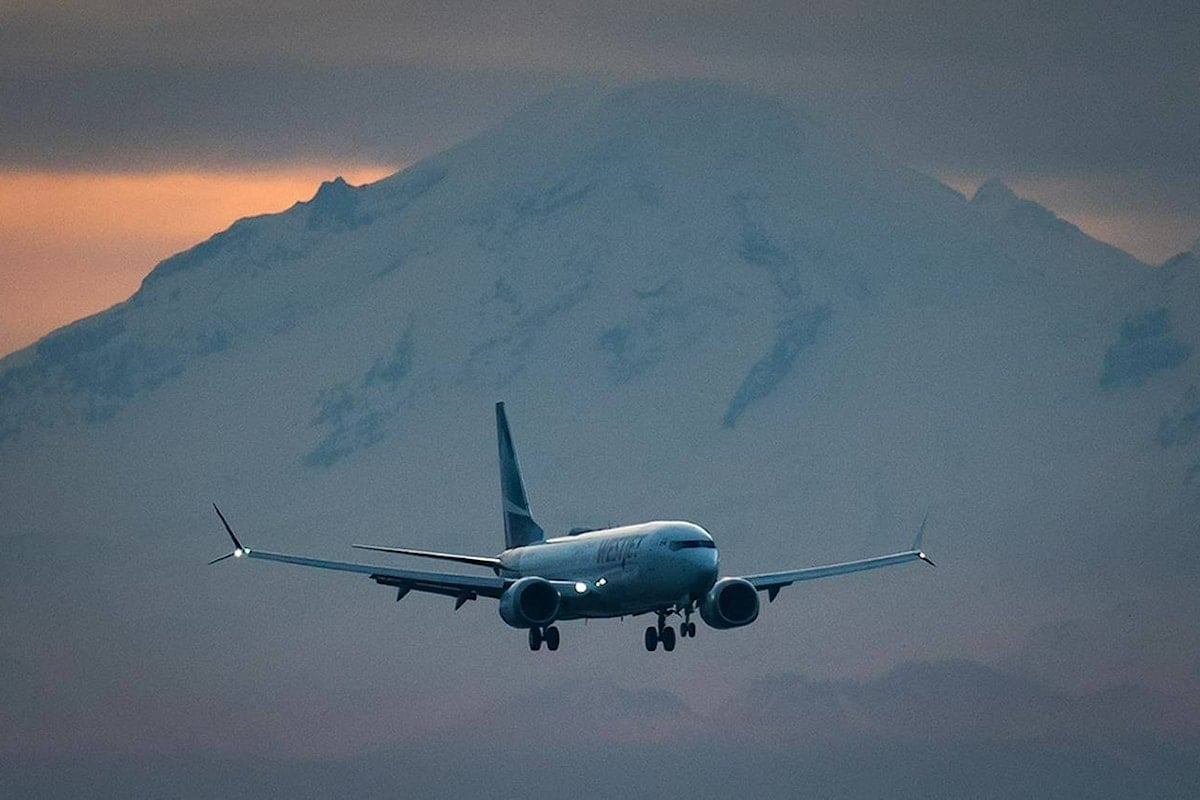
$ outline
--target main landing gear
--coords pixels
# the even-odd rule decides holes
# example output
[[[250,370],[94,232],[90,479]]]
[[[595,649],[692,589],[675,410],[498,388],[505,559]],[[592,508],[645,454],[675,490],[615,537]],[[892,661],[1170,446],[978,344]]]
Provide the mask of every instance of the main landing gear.
[[[655,651],[660,643],[665,651],[669,652],[674,650],[676,643],[676,636],[674,628],[666,624],[666,616],[671,613],[683,613],[684,621],[679,624],[679,638],[694,638],[696,634],[696,625],[690,618],[693,610],[690,604],[681,608],[659,611],[657,615],[657,625],[646,627],[645,636],[645,644],[646,650],[651,652]]]
[[[672,651],[675,646],[675,633],[673,628],[669,626],[648,626],[645,632],[645,646],[648,651],[654,651],[661,641],[664,651]]]
[[[530,651],[539,651],[544,641],[548,650],[555,651],[558,649],[560,642],[560,633],[556,626],[551,625],[544,628],[533,627],[529,629],[528,636]]]

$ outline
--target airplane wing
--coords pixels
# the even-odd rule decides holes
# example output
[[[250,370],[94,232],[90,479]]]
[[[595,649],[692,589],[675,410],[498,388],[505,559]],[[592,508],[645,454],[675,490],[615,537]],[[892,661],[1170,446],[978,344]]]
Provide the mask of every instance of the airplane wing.
[[[919,560],[934,566],[934,564],[920,548],[925,526],[925,520],[923,520],[910,550],[887,555],[840,563],[810,567],[788,571],[741,576],[758,590],[768,592],[768,601],[773,601],[780,590],[796,582],[834,576],[906,563]]]
[[[481,596],[499,598],[512,581],[493,576],[470,576],[439,572],[403,569],[392,567],[350,562],[334,561],[246,548],[241,548],[243,557],[317,568],[364,574],[379,584],[396,587],[401,598],[410,591],[419,591],[459,598],[464,602]]]
[[[465,602],[482,597],[499,598],[515,580],[493,576],[473,576],[450,573],[405,569],[388,566],[318,559],[304,556],[273,552],[246,547],[237,538],[219,508],[214,503],[214,507],[234,545],[232,552],[211,561],[210,565],[231,557],[259,559],[301,566],[355,573],[366,575],[379,584],[398,588],[397,601],[412,591],[432,593],[456,598],[455,609],[460,608]],[[589,588],[584,584],[560,580],[548,581],[562,595],[567,597],[576,596]]]
[[[234,545],[233,551],[210,562],[212,565],[229,557],[261,559],[300,566],[312,567],[367,575],[377,583],[398,588],[397,601],[413,590],[456,597],[456,609],[467,601],[476,599],[480,596],[499,598],[511,582],[495,576],[468,576],[449,573],[405,569],[350,562],[334,561],[248,548],[238,540],[219,508],[214,503],[214,507]]]

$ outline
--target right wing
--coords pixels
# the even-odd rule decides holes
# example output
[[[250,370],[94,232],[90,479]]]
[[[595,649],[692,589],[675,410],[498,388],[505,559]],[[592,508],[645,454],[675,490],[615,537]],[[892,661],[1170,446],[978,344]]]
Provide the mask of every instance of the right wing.
[[[412,590],[455,597],[457,609],[468,600],[473,600],[480,596],[499,598],[512,582],[495,576],[467,576],[448,573],[404,569],[358,563],[326,560],[247,548],[240,542],[218,507],[212,504],[235,548],[231,553],[213,560],[212,564],[230,557],[259,559],[301,566],[364,574],[379,584],[396,587],[398,591],[397,601]]]
[[[218,507],[213,505],[234,545],[233,551],[210,562],[212,564],[230,557],[259,559],[300,566],[363,574],[380,584],[397,588],[399,600],[411,591],[416,591],[442,595],[456,598],[456,609],[468,601],[482,597],[499,598],[515,580],[491,576],[472,576],[330,560],[317,559],[309,557],[254,549],[245,546],[239,541]],[[582,584],[569,581],[550,580],[551,585],[562,595],[569,597],[577,595]]]
[[[409,591],[419,591],[465,599],[475,599],[479,596],[499,598],[511,582],[495,576],[467,576],[450,573],[403,569],[358,563],[316,559],[308,557],[243,548],[244,557],[317,568],[364,574],[379,584],[397,587],[401,597]]]

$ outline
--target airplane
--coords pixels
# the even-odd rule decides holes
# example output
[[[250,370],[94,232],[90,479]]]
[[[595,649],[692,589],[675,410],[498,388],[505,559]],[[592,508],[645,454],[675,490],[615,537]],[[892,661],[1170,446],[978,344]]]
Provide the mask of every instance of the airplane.
[[[371,545],[351,545],[358,549],[460,563],[489,570],[493,574],[477,576],[320,559],[261,550],[243,545],[214,502],[213,506],[233,544],[233,551],[210,562],[210,566],[231,557],[256,559],[362,574],[379,584],[397,589],[397,602],[413,591],[454,597],[456,612],[467,602],[483,597],[499,600],[500,619],[513,628],[527,629],[529,650],[558,650],[561,640],[558,621],[656,614],[657,622],[644,630],[645,650],[673,651],[676,645],[675,629],[667,623],[668,616],[680,616],[679,638],[695,637],[697,630],[691,615],[697,613],[710,628],[721,630],[746,626],[758,619],[762,591],[772,603],[780,590],[797,582],[919,561],[934,565],[921,549],[926,515],[909,550],[871,558],[786,571],[718,578],[719,556],[713,537],[701,526],[685,521],[654,521],[601,529],[575,528],[563,536],[549,538],[533,519],[502,401],[495,406],[505,549],[494,557]]]

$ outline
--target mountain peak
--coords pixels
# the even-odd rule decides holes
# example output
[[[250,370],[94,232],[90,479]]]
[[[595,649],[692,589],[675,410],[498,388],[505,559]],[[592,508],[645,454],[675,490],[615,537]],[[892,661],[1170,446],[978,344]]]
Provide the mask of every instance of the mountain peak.
[[[313,200],[324,195],[343,193],[353,188],[345,180],[342,176],[336,176],[335,178],[321,183]]]
[[[312,199],[306,203],[308,210],[307,227],[311,230],[318,230],[333,227],[339,227],[351,230],[370,221],[370,217],[359,212],[359,204],[361,196],[361,187],[354,187],[347,183],[343,177],[339,176],[321,184]]]
[[[1191,268],[1196,266],[1200,261],[1200,253],[1195,250],[1188,250],[1179,253],[1164,260],[1160,265],[1160,269],[1169,270],[1175,270],[1183,268]]]
[[[1182,251],[1166,259],[1160,264],[1160,268],[1167,269],[1182,268],[1180,267],[1190,268],[1200,265],[1200,239],[1197,239],[1190,249]]]
[[[990,178],[977,189],[970,202],[973,207],[978,209],[990,219],[1029,229],[1038,229],[1050,231],[1079,230],[1074,226],[1058,217],[1055,213],[1036,202],[1019,196],[1003,182],[996,178]]]
[[[994,177],[988,179],[978,187],[970,201],[973,205],[1007,209],[1019,204],[1023,201],[1000,179]]]

